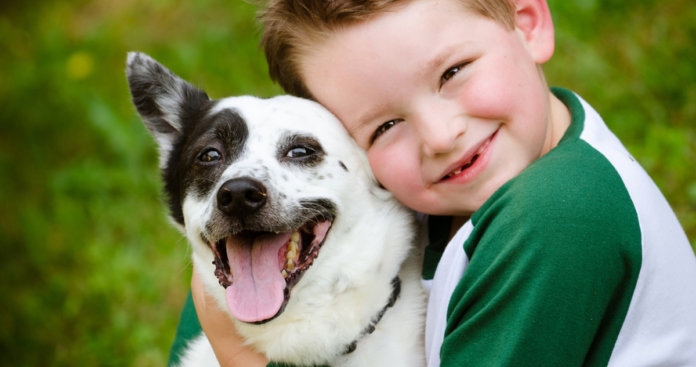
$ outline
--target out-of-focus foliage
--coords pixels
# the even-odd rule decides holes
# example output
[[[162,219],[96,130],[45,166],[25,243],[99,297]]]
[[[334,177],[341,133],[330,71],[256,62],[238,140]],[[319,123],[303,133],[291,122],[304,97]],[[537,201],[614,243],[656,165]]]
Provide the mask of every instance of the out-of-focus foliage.
[[[0,3],[0,241],[0,348],[4,365],[154,366],[164,364],[188,286],[190,271],[186,241],[166,219],[154,145],[131,106],[124,74],[125,52],[136,49],[151,54],[181,76],[204,88],[214,98],[232,94],[272,95],[280,91],[268,81],[265,61],[259,47],[254,7],[243,1],[108,0],[100,1],[77,0],[46,2],[33,1]],[[557,28],[557,53],[546,68],[549,83],[576,90],[602,113],[607,122],[654,178],[676,210],[693,244],[696,239],[696,130],[696,47],[696,6],[690,0],[654,1],[626,1],[550,0]]]
[[[0,117],[0,204],[0,273],[0,348],[3,352],[0,364],[47,366],[151,366],[164,365],[187,290],[191,268],[186,241],[168,221],[162,199],[155,146],[131,105],[124,72],[127,50],[139,50],[149,53],[192,82],[205,87],[212,98],[233,94],[249,93],[269,95],[279,92],[267,78],[265,59],[259,49],[254,7],[243,1],[98,1],[18,2],[0,5]]]

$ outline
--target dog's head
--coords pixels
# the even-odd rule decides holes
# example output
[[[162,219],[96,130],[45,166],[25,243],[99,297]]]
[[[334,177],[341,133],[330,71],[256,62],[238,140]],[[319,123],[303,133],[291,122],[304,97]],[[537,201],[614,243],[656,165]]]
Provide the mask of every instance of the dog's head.
[[[380,190],[371,175],[363,152],[353,141],[333,115],[316,103],[288,96],[263,99],[252,97],[232,97],[213,101],[202,91],[192,86],[146,55],[130,52],[127,63],[127,77],[135,106],[159,146],[160,162],[172,219],[185,231],[196,253],[204,259],[214,259],[216,278],[226,290],[227,305],[234,316],[241,321],[258,323],[271,320],[283,311],[291,290],[318,255],[330,229],[341,216],[360,216],[360,207],[346,205],[354,195]]]

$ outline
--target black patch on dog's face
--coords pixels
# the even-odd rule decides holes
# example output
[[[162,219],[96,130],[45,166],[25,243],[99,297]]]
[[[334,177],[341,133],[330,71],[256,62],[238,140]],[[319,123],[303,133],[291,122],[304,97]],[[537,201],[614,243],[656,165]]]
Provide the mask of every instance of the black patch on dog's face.
[[[200,196],[207,194],[213,189],[220,176],[224,171],[239,155],[248,136],[248,128],[242,117],[233,110],[226,109],[209,116],[211,108],[216,104],[212,102],[198,106],[188,105],[182,108],[182,124],[184,129],[180,139],[175,145],[170,155],[166,170],[163,174],[166,189],[169,197],[170,211],[173,218],[183,226],[184,222],[182,206],[185,193],[193,193]],[[210,157],[217,157],[213,160],[209,160]]]

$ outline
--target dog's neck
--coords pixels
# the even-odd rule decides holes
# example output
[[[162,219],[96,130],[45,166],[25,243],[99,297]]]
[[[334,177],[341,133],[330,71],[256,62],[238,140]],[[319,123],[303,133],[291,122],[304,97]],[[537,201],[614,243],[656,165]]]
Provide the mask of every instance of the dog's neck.
[[[395,276],[392,280],[392,292],[385,306],[372,318],[370,322],[352,342],[347,345],[344,354],[348,354],[353,352],[357,348],[357,344],[364,336],[371,334],[375,330],[376,326],[383,317],[387,310],[394,305],[400,293],[401,289],[401,282],[399,277]]]

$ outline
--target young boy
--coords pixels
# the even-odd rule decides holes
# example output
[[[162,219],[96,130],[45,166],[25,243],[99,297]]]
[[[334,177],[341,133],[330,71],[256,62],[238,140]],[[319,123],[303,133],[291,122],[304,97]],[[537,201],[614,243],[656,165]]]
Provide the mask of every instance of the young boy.
[[[426,352],[429,366],[493,365],[540,366],[608,365],[619,366],[658,365],[696,365],[696,260],[683,231],[659,190],[588,104],[568,90],[548,89],[541,67],[554,52],[553,24],[545,0],[396,0],[370,1],[274,0],[263,15],[265,30],[263,42],[272,76],[288,93],[315,99],[337,115],[357,142],[366,149],[375,177],[409,207],[430,216],[430,242],[423,271],[430,293],[426,326]],[[234,341],[233,328],[224,323],[225,315],[206,307],[201,288],[194,279],[193,289],[202,323],[224,365],[235,365],[233,359],[248,353]]]

